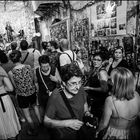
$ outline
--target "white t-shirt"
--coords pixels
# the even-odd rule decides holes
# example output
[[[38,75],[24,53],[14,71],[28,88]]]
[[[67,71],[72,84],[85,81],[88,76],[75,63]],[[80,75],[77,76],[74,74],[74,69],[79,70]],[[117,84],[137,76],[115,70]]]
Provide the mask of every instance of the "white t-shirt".
[[[30,48],[28,50],[29,53],[34,53],[34,68],[37,68],[39,66],[38,58],[42,55],[41,54],[36,48],[35,51],[34,51],[34,48]],[[34,52],[33,51],[34,51]]]
[[[73,54],[74,52],[74,61],[76,61],[76,57],[77,57],[75,53],[75,52],[70,51],[72,50],[66,50],[68,51],[63,51],[65,52],[61,54],[59,59],[60,61],[60,66],[64,66],[64,65],[72,63],[71,62],[71,61],[69,57],[70,56],[72,60],[73,60]],[[68,54],[69,54],[69,56],[67,55]],[[66,53],[67,53],[66,55],[65,53]]]

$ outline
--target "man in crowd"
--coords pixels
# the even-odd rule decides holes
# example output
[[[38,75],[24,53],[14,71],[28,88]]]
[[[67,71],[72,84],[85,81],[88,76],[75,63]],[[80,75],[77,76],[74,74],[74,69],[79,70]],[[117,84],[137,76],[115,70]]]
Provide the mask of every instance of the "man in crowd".
[[[76,55],[74,51],[70,50],[69,45],[69,43],[67,39],[61,39],[60,42],[61,47],[63,51],[62,55],[61,53],[59,60],[60,62],[60,67],[62,70],[64,66],[65,67],[66,64],[70,64],[72,61],[76,61]]]
[[[77,139],[77,132],[81,127],[83,125],[82,118],[85,112],[88,112],[88,108],[86,100],[86,94],[83,88],[81,87],[82,83],[82,74],[78,66],[74,64],[69,64],[68,66],[67,64],[67,69],[64,69],[62,77],[63,84],[62,84],[60,89],[59,88],[55,89],[51,95],[48,102],[45,115],[44,122],[46,125],[46,126],[50,127],[50,131],[52,135],[52,139],[70,139],[72,140]],[[65,94],[66,97],[68,101],[71,106],[74,113],[76,117],[75,119],[73,118],[72,117],[60,93],[60,90],[62,90],[63,94]]]

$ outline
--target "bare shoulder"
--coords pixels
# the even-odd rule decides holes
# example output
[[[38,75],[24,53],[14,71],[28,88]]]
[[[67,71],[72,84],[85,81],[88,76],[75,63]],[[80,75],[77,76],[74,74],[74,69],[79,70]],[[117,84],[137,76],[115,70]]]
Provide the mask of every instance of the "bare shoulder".
[[[108,96],[105,101],[105,104],[111,106],[112,106],[112,96]]]

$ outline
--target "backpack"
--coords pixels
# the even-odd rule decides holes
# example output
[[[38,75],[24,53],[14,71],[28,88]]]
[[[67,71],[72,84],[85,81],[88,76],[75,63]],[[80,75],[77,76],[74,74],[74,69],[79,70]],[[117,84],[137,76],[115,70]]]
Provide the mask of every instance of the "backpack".
[[[73,55],[73,59],[71,58],[69,54],[65,52],[61,54],[67,54],[67,55],[69,58],[71,62],[71,63],[76,64],[79,68],[79,65],[77,61],[75,60],[75,56],[73,51],[72,50]],[[60,67],[60,73],[62,73],[63,69],[64,69],[68,66],[66,65],[70,65],[68,64],[65,65]]]

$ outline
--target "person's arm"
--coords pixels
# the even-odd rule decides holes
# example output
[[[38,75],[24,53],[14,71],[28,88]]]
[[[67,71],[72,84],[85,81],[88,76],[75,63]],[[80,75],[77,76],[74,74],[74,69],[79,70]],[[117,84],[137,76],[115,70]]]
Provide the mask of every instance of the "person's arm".
[[[67,58],[65,56],[68,54],[61,54],[59,58],[60,63],[60,67],[62,67],[67,64]]]
[[[107,82],[108,78],[107,72],[105,70],[101,70],[103,71],[100,71],[99,75],[100,83],[101,87],[96,88],[87,86],[83,88],[86,90],[90,90],[97,91],[101,92],[99,91],[106,92],[107,92],[108,88]]]
[[[61,83],[61,78],[57,68],[56,68],[54,77],[53,75],[50,75],[50,79],[55,82],[57,83]]]
[[[14,87],[16,87],[16,85],[13,78],[13,74],[12,71],[9,71],[8,74],[11,81]]]
[[[8,77],[4,77],[3,80],[5,88],[6,91],[11,92],[14,90],[13,86],[9,78]]]
[[[83,124],[83,122],[82,122],[77,119],[73,119],[63,120],[57,120],[49,118],[46,114],[44,118],[44,123],[48,126],[52,127],[53,128],[57,127],[60,128],[68,127],[74,129],[75,130],[79,130],[80,128]]]
[[[60,84],[62,80],[61,79],[58,69],[56,67],[56,71],[55,74],[58,80],[59,83],[60,81]]]
[[[34,69],[34,81],[37,93],[39,92],[39,87],[37,78],[36,73],[36,69]]]
[[[112,107],[111,96],[110,96],[106,98],[104,108],[103,114],[99,124],[99,126],[97,130],[97,134],[102,130],[108,126],[110,118],[112,114]]]

